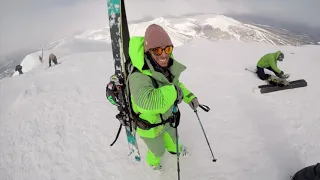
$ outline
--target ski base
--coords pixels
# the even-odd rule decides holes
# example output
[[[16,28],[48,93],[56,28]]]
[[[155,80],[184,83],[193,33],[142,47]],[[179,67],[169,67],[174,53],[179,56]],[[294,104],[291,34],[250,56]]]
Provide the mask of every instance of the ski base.
[[[288,84],[290,85],[279,87],[281,86],[269,85],[263,85],[259,86],[260,90],[261,95],[262,94],[274,92],[279,91],[291,89],[306,87],[307,86],[307,82],[303,79],[299,79],[301,80],[292,81]]]
[[[129,144],[130,150],[131,151],[129,155],[133,154],[134,155],[134,159],[139,162],[141,161],[141,157],[139,152],[137,143],[136,138],[130,130],[128,126],[128,130],[126,127],[126,132],[127,140]]]

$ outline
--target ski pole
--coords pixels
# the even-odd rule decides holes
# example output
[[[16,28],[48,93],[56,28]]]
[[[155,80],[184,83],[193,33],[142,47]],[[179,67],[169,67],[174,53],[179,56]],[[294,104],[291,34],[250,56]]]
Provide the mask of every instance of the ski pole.
[[[257,73],[255,71],[247,68],[244,69],[253,73]]]
[[[178,127],[175,127],[176,143],[176,147],[177,163],[177,168],[178,180],[180,180],[180,171],[179,156],[179,150],[178,135]],[[176,104],[173,109],[173,113],[177,113],[178,112],[178,108]]]
[[[205,137],[210,150],[211,154],[213,158],[213,162],[216,162],[217,160],[214,156],[209,142],[204,129],[198,114],[196,109],[195,111],[194,111],[197,117],[203,132]],[[206,112],[207,112],[211,109],[207,106],[205,105],[199,105],[200,109],[201,108]]]
[[[175,131],[176,135],[176,148],[177,154],[176,152],[177,156],[177,168],[178,180],[180,180],[180,168],[179,159],[179,155],[180,151],[179,153],[178,137],[178,129],[177,126]]]

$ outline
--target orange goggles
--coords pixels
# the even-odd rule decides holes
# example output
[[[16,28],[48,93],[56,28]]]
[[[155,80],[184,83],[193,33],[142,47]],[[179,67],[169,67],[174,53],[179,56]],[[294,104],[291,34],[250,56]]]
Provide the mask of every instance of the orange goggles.
[[[163,52],[163,51],[167,54],[171,54],[173,50],[173,46],[168,46],[164,48],[159,47],[151,49],[151,51],[155,54],[153,55],[160,56]]]

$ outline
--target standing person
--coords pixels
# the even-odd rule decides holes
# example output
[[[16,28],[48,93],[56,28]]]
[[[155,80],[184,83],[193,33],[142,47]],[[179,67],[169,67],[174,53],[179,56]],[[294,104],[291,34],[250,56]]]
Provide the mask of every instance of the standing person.
[[[289,76],[289,74],[284,74],[284,72],[277,67],[277,61],[283,61],[284,57],[284,54],[280,51],[278,51],[274,53],[269,53],[263,56],[257,63],[257,72],[256,72],[258,76],[261,80],[267,80],[270,84],[274,84],[276,85],[280,84],[287,85],[288,82],[284,79],[287,79]],[[273,72],[276,76],[264,73],[264,69],[267,69]]]
[[[185,66],[174,59],[172,54],[173,48],[173,44],[169,36],[161,26],[152,23],[146,30],[144,37],[131,37],[129,47],[129,53],[134,70],[128,77],[131,96],[131,100],[133,112],[138,116],[137,121],[137,133],[145,143],[148,149],[146,160],[147,164],[155,170],[162,170],[161,160],[166,150],[172,154],[177,154],[177,141],[176,130],[170,122],[175,121],[176,123],[180,121],[180,112],[176,106],[183,101],[189,105],[195,111],[199,105],[197,97],[181,83],[179,79],[181,74],[186,68]],[[186,156],[188,153],[186,146],[178,142],[178,155]],[[108,98],[111,103],[115,104],[116,99],[113,93],[109,93]],[[116,84],[116,82],[109,82],[112,84]]]

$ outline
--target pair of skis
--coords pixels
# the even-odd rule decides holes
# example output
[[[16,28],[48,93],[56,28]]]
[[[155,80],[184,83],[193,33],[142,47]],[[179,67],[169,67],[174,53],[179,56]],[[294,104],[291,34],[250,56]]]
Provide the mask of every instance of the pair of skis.
[[[141,159],[136,139],[136,129],[134,124],[132,120],[133,116],[131,107],[129,87],[127,87],[127,81],[128,71],[125,66],[128,60],[130,62],[129,54],[128,50],[130,37],[126,15],[124,0],[107,0],[110,32],[112,49],[113,56],[114,62],[115,74],[119,80],[121,89],[119,93],[119,97],[120,105],[117,109],[121,112],[116,116],[121,122],[118,133],[115,140],[111,145],[112,146],[116,141],[121,131],[122,126],[125,126],[126,135],[129,147],[130,154],[129,155],[133,154],[135,160],[139,162]]]
[[[307,82],[303,79],[299,79],[299,80],[290,81],[288,85],[284,86],[280,86],[269,84],[265,85],[261,85],[257,87],[260,89],[260,93],[262,94],[274,92],[279,91],[291,89],[305,87],[307,86]]]
[[[305,79],[298,79],[300,80],[289,81],[289,84],[285,86],[275,85],[271,84],[259,85],[258,88],[261,94],[264,94],[279,91],[291,89],[306,87],[307,85],[307,83]],[[256,72],[250,69],[246,68],[244,69],[246,70],[255,74],[256,74]]]

